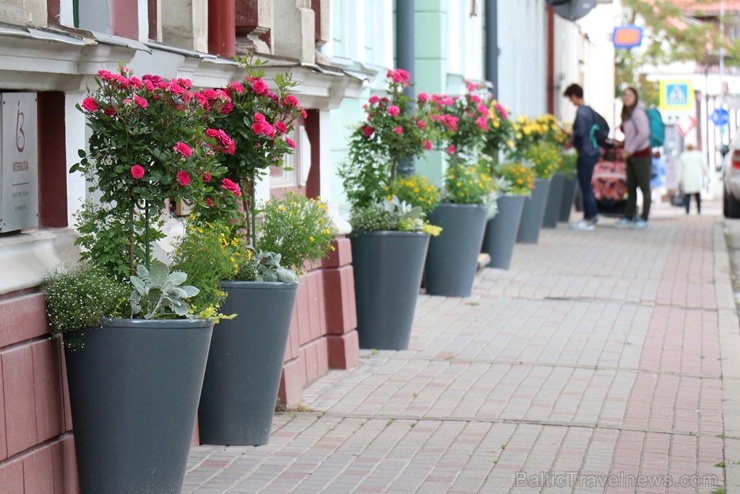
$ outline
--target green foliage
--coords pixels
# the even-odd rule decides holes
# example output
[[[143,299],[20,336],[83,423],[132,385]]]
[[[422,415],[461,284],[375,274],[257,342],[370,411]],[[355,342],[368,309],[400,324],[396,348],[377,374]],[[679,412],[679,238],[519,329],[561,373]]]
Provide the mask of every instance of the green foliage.
[[[383,231],[414,231],[423,232],[435,236],[441,232],[441,228],[430,224],[425,221],[425,215],[421,207],[412,205],[402,201],[395,195],[381,202],[368,206],[353,208],[351,215],[351,221],[354,231],[360,232]]]
[[[256,247],[260,250],[279,254],[282,265],[301,274],[306,262],[316,262],[324,258],[331,248],[336,235],[336,230],[325,203],[316,199],[311,199],[293,192],[288,192],[283,199],[273,199],[267,202],[261,210],[263,220],[258,226],[258,238]]]
[[[494,200],[493,193],[493,181],[488,168],[484,162],[468,165],[453,161],[446,169],[444,180],[445,185],[444,190],[444,197],[447,202],[459,204],[473,204],[488,205]]]
[[[145,319],[169,318],[172,314],[183,317],[190,315],[190,305],[183,300],[196,296],[200,291],[197,287],[182,284],[187,280],[187,274],[180,271],[169,272],[167,265],[160,263],[155,263],[148,269],[142,265],[136,265],[137,276],[132,274],[130,281],[134,288],[129,297],[132,317],[142,314]]]
[[[147,224],[145,214],[139,210],[134,210],[133,219],[123,217],[115,213],[110,205],[96,205],[88,199],[75,215],[79,236],[74,243],[82,247],[81,258],[86,261],[100,268],[117,281],[127,281],[130,275],[129,258],[129,248],[133,247],[134,263],[145,263],[146,228]],[[151,211],[149,237],[149,243],[159,240],[165,236],[161,229],[163,222],[159,209]],[[129,240],[130,233],[134,239],[133,245]]]
[[[46,292],[46,314],[52,333],[63,336],[65,347],[72,349],[83,348],[83,336],[87,330],[100,327],[101,318],[120,316],[130,294],[128,284],[111,279],[105,271],[88,263],[83,263],[73,267],[62,265],[56,268],[43,282]]]
[[[404,160],[412,160],[432,148],[432,140],[436,139],[431,119],[433,108],[428,95],[420,92],[415,103],[403,92],[410,84],[408,72],[398,69],[388,71],[387,80],[388,88],[386,97],[372,96],[364,107],[367,118],[354,129],[350,137],[348,157],[339,168],[338,173],[341,179],[349,202],[352,207],[364,207],[383,201],[397,174],[398,162]]]
[[[507,193],[521,195],[529,195],[534,187],[535,172],[532,168],[517,162],[504,162],[495,167],[495,175],[503,181],[503,183],[500,189],[502,193]]]
[[[222,222],[200,222],[192,215],[185,228],[185,235],[180,238],[173,254],[173,269],[188,273],[188,281],[201,289],[198,294],[190,298],[189,302],[192,312],[202,318],[209,319],[218,317],[218,310],[227,294],[219,287],[220,281],[236,279],[242,263],[247,262],[251,256],[242,240],[234,234],[234,228]]]
[[[572,179],[576,175],[577,159],[578,157],[576,152],[572,149],[562,153],[562,160],[560,165],[558,171],[563,174]]]
[[[551,177],[558,170],[563,158],[562,157],[561,148],[559,145],[545,141],[541,141],[535,143],[527,148],[524,153],[524,157],[531,162],[532,162],[536,177],[546,179]]]
[[[251,258],[251,263],[252,275],[250,275],[252,281],[294,283],[298,282],[296,272],[281,265],[281,255],[273,252],[261,251],[257,251]]]
[[[405,202],[411,205],[420,207],[423,212],[428,214],[436,207],[440,200],[440,193],[439,189],[424,177],[419,175],[399,176],[391,188],[391,194],[396,196],[401,202]]]

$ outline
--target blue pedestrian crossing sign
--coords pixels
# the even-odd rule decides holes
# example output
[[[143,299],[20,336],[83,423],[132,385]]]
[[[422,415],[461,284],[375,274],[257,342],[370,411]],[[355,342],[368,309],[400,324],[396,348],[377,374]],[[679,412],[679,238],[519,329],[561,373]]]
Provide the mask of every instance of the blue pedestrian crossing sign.
[[[694,98],[694,93],[691,81],[660,81],[660,108],[666,110],[687,110],[693,108]]]

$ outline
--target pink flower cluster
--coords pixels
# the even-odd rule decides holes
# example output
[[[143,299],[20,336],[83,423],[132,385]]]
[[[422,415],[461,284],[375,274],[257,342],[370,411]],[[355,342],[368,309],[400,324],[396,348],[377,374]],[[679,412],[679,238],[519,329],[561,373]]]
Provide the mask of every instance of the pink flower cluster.
[[[235,144],[233,140],[222,129],[216,129],[208,128],[205,133],[209,137],[215,138],[219,144],[215,149],[230,155],[233,155],[235,152]]]
[[[408,87],[410,82],[410,76],[409,72],[399,68],[388,71],[386,77],[391,80],[396,84],[400,84],[404,87]]]
[[[448,130],[454,132],[458,130],[458,117],[453,116],[448,114],[436,115],[432,114],[430,118],[440,123]]]
[[[504,106],[499,103],[495,103],[494,108],[497,113],[505,120],[508,120],[508,112]]]
[[[241,191],[239,185],[233,181],[227,178],[222,179],[221,188],[228,191],[232,192],[235,196],[240,197],[241,195]]]

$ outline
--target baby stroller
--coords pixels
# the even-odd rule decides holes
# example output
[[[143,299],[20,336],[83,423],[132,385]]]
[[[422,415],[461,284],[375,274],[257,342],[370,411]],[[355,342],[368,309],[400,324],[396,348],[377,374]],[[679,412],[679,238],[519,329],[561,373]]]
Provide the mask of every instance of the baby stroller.
[[[623,157],[623,150],[619,148],[606,148],[595,166],[592,182],[598,213],[605,216],[623,216],[626,205],[627,190],[626,173],[626,163]]]

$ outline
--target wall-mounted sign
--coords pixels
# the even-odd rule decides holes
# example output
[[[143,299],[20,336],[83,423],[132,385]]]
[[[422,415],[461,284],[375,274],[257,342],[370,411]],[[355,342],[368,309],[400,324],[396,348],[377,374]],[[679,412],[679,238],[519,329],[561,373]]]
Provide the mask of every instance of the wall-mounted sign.
[[[0,93],[0,233],[38,226],[38,178],[37,97],[36,93]]]
[[[630,25],[617,27],[613,31],[613,43],[615,48],[622,49],[627,49],[641,46],[643,31],[641,27]]]
[[[668,81],[662,80],[660,83],[660,108],[664,110],[688,110],[693,108],[694,102],[694,93],[691,81]]]

